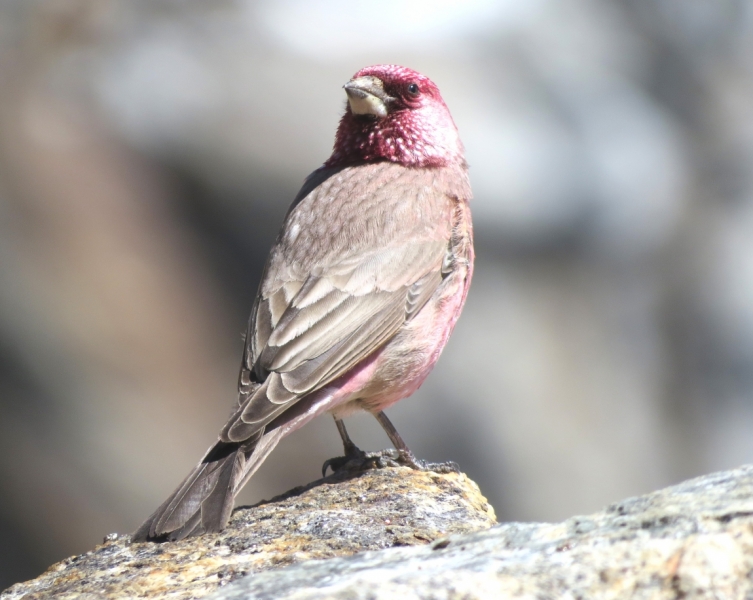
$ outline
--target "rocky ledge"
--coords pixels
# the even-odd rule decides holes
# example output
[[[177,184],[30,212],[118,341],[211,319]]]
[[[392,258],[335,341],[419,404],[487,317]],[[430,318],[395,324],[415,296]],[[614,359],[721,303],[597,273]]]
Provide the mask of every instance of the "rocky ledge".
[[[214,593],[211,600],[268,599],[433,599],[647,599],[741,599],[753,597],[753,465],[734,470],[706,476],[644,496],[624,500],[590,516],[574,517],[560,524],[513,523],[500,525],[483,532],[453,536],[419,548],[400,548],[323,561],[313,561],[243,579]]]
[[[47,598],[194,598],[206,596],[214,600],[279,599],[496,599],[500,598],[543,599],[688,599],[699,598],[740,599],[753,597],[753,465],[702,477],[648,495],[624,500],[590,516],[574,517],[560,524],[511,523],[494,526],[494,513],[473,483],[461,474],[422,473],[403,468],[385,468],[342,479],[329,478],[256,507],[237,510],[226,532],[172,544],[128,544],[127,537],[112,540],[84,555],[63,561],[36,580],[11,587],[1,600]]]
[[[312,560],[348,556],[367,550],[377,550],[399,546],[424,545],[449,535],[486,529],[496,523],[494,512],[475,484],[463,474],[422,472],[403,467],[366,470],[360,473],[340,472],[255,506],[236,509],[227,528],[223,532],[171,543],[148,543],[130,544],[129,536],[109,535],[104,544],[83,555],[72,557],[54,565],[37,579],[13,586],[0,595],[1,600],[134,598],[171,599],[199,598],[245,575]]]

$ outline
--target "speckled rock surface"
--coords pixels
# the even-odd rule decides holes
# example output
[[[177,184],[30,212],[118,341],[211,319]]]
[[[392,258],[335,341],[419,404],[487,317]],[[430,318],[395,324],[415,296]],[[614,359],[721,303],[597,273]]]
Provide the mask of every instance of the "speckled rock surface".
[[[0,595],[1,600],[54,598],[58,600],[97,598],[168,598],[172,600],[203,597],[219,587],[244,575],[313,559],[348,556],[357,552],[403,546],[424,545],[450,534],[486,529],[495,523],[494,511],[472,481],[461,473],[439,474],[399,467],[370,470],[351,478],[341,472],[256,507],[236,509],[226,531],[178,542],[161,544],[147,543],[129,545],[128,535],[112,539],[88,553],[62,561],[34,580],[13,586]]]
[[[393,549],[322,561],[312,561],[246,578],[218,590],[211,600],[321,599],[375,600],[386,599],[565,599],[712,599],[727,600],[753,598],[753,465],[735,470],[706,476],[641,497],[628,499],[591,516],[572,518],[560,524],[503,524],[483,532],[454,536],[423,547]]]

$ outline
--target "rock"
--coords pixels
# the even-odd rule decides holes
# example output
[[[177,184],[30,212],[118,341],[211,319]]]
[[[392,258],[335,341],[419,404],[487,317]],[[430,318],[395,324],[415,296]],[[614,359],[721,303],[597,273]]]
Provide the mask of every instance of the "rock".
[[[2,595],[1,600],[47,598],[194,598],[206,596],[212,600],[319,599],[497,599],[622,598],[641,599],[708,598],[729,599],[753,597],[753,465],[706,476],[644,496],[624,500],[590,516],[574,517],[560,524],[510,523],[488,528],[494,521],[493,512],[474,484],[462,474],[444,475],[392,468],[369,471],[351,479],[328,478],[256,507],[237,510],[227,531],[172,544],[127,544],[127,537],[111,540],[88,554],[63,561],[36,580],[14,586]]]
[[[418,599],[581,598],[682,599],[705,598],[732,599],[753,598],[753,586],[749,575],[753,570],[753,465],[731,471],[705,476],[651,494],[622,501],[593,516],[574,517],[560,524],[514,523],[499,525],[483,532],[451,536],[427,546],[365,552],[352,557],[309,562],[244,578],[210,595],[211,600],[270,599]]]
[[[13,586],[0,595],[1,600],[56,598],[60,600],[88,598],[198,598],[206,595],[222,585],[246,575],[314,559],[348,556],[366,550],[378,550],[399,546],[425,545],[447,535],[486,529],[496,522],[493,510],[474,483],[463,474],[423,472],[399,467],[364,471],[356,476],[341,472],[256,506],[236,509],[225,531],[173,543],[152,543],[130,544],[129,536],[109,535],[104,544],[85,554],[67,559],[53,566],[37,579]]]

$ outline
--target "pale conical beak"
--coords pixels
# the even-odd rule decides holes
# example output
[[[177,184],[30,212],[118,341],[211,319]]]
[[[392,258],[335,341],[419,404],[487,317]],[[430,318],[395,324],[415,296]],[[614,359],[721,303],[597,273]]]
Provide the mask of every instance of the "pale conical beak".
[[[384,92],[384,84],[379,78],[371,76],[363,76],[350,81],[343,86],[347,94],[351,112],[358,115],[369,114],[378,117],[385,117],[388,113],[388,106],[394,99]]]

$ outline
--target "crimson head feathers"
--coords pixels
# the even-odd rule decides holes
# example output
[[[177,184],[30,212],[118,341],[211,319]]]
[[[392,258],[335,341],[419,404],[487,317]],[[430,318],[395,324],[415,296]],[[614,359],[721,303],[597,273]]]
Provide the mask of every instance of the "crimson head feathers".
[[[439,167],[451,164],[464,164],[463,149],[455,124],[437,86],[427,77],[411,69],[395,65],[378,65],[360,69],[344,87],[348,97],[348,105],[337,130],[333,153],[325,165],[329,167],[387,160],[411,167]]]

